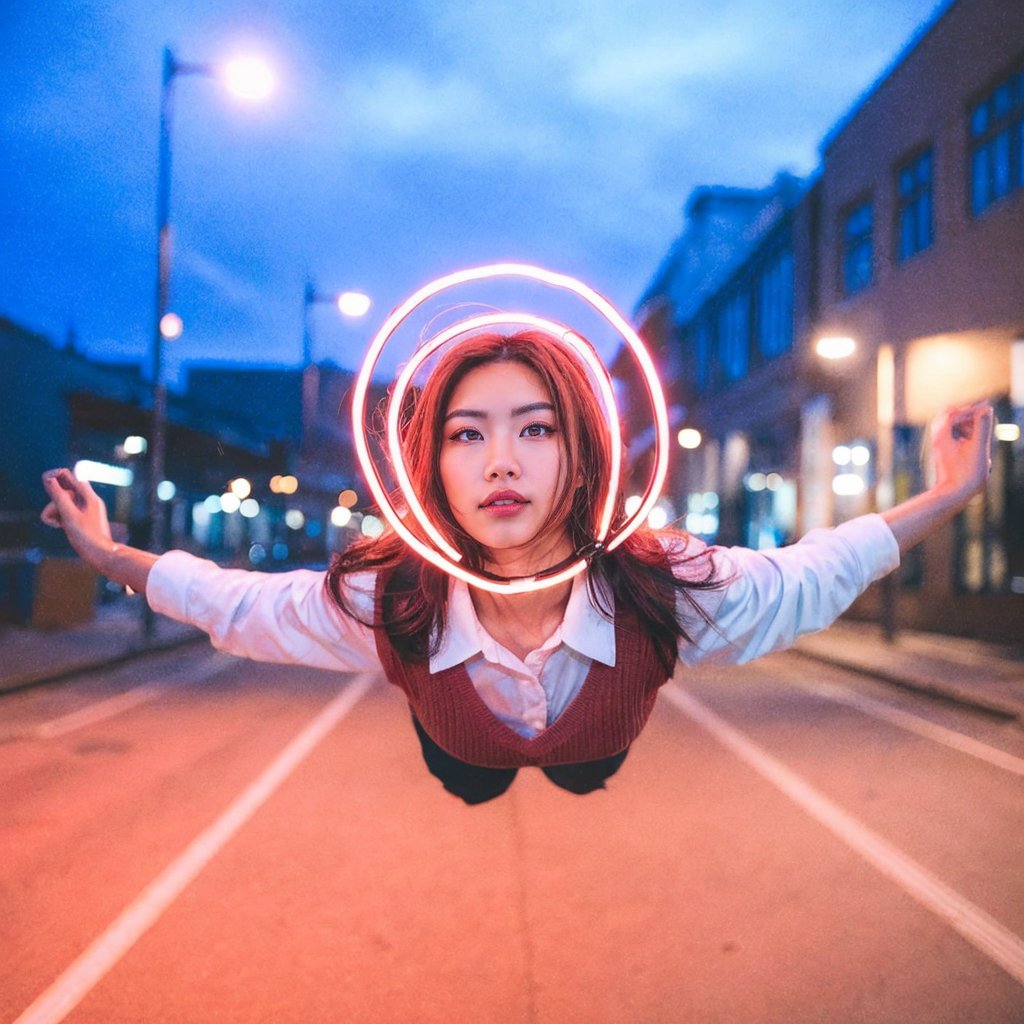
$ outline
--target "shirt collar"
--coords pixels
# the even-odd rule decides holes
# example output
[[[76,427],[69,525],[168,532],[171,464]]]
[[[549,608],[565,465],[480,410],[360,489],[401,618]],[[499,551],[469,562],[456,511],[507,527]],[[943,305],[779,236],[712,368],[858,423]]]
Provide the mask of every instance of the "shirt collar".
[[[584,571],[575,577],[561,628],[561,641],[583,656],[611,667],[615,666],[615,623],[604,616],[592,600],[587,582],[587,575]],[[468,584],[460,580],[452,579],[449,584],[449,591],[446,627],[436,654],[430,658],[430,673],[436,673],[465,662],[482,651],[481,634],[485,633],[473,606]],[[606,586],[599,583],[598,588],[602,607],[613,607],[613,602]]]

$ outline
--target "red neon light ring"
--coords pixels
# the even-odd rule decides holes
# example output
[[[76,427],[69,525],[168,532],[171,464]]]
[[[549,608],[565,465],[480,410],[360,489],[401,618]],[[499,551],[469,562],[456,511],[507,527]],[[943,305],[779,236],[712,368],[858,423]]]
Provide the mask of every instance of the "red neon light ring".
[[[442,346],[460,335],[503,324],[538,328],[575,350],[590,370],[597,382],[608,420],[611,444],[611,462],[609,484],[595,540],[603,544],[609,531],[620,480],[622,444],[618,413],[611,382],[606,369],[592,346],[563,325],[526,313],[494,313],[475,316],[452,326],[422,344],[402,370],[388,401],[387,422],[387,443],[398,486],[405,496],[410,511],[439,549],[454,561],[461,561],[463,555],[452,547],[428,517],[416,495],[405,465],[400,438],[399,418],[407,389],[421,364]]]
[[[656,502],[667,472],[669,427],[665,401],[652,360],[638,335],[608,301],[577,279],[526,264],[502,263],[467,269],[442,277],[418,290],[391,313],[373,339],[354,385],[352,419],[356,452],[373,496],[385,517],[406,543],[432,564],[471,585],[497,593],[519,593],[553,586],[572,578],[587,566],[584,557],[558,573],[501,581],[481,576],[456,564],[463,557],[449,545],[430,522],[412,488],[399,452],[396,460],[390,435],[389,449],[411,511],[430,536],[446,551],[457,557],[451,559],[426,545],[405,525],[389,497],[368,448],[365,424],[366,398],[374,369],[386,344],[405,319],[423,302],[444,290],[466,282],[504,276],[523,277],[574,293],[602,315],[626,341],[642,372],[655,420],[655,465],[647,490],[637,510],[604,545],[605,550],[613,550],[638,528]],[[493,314],[473,319],[441,334],[447,340],[467,330],[466,323],[527,323],[544,326],[582,353],[579,337],[562,326],[525,314]],[[407,388],[413,372],[427,356],[416,351],[413,370],[402,377],[401,396]],[[393,407],[397,424],[398,394],[394,394],[388,404],[389,434]],[[621,437],[613,449],[613,466],[621,464]],[[615,498],[611,487],[605,501],[605,510]],[[617,435],[617,414],[609,417],[616,425],[610,429]],[[599,382],[607,379],[607,371],[596,375]],[[432,352],[440,344],[431,338]]]

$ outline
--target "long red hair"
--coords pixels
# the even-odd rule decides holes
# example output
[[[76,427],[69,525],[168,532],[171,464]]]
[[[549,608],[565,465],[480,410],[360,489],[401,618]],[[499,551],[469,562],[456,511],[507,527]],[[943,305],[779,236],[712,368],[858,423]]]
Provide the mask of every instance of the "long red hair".
[[[413,486],[432,522],[463,555],[467,567],[480,571],[484,560],[482,547],[457,524],[441,484],[439,465],[446,416],[452,395],[463,378],[475,368],[492,363],[517,362],[536,373],[552,398],[563,456],[562,485],[544,530],[565,523],[574,552],[593,552],[596,529],[610,479],[610,441],[608,428],[587,374],[574,353],[547,333],[531,330],[511,334],[489,333],[476,335],[450,348],[403,411],[403,454]],[[359,541],[334,556],[326,581],[334,602],[347,614],[356,616],[341,584],[345,575],[366,570],[383,572],[387,578],[380,620],[365,624],[384,630],[400,655],[416,661],[428,658],[445,626],[449,577],[411,551],[398,535],[389,530],[379,538]],[[599,580],[606,580],[616,603],[627,602],[648,629],[667,669],[671,667],[679,639],[687,636],[676,615],[676,593],[719,586],[710,557],[687,554],[684,534],[669,554],[655,532],[642,528],[610,554],[598,550],[590,559],[589,582],[596,600]],[[625,520],[623,500],[619,494],[613,526]],[[682,582],[671,567],[683,559],[689,563]],[[406,519],[412,529],[419,531],[412,516]],[[392,498],[401,508],[401,495]],[[614,609],[601,609],[611,617]],[[699,605],[689,601],[699,615]]]

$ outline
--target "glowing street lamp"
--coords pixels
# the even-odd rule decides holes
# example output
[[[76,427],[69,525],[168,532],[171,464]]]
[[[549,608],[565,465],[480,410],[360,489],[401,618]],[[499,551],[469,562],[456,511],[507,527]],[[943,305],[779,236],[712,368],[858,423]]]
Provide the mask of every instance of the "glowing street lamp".
[[[152,424],[149,457],[149,490],[151,535],[150,548],[159,553],[165,545],[164,515],[157,489],[165,477],[166,423],[166,389],[162,377],[162,347],[164,340],[172,340],[181,334],[181,319],[168,309],[172,258],[170,223],[170,208],[174,82],[181,75],[198,75],[221,79],[235,96],[249,100],[263,99],[274,86],[273,76],[266,64],[256,58],[239,58],[223,66],[180,62],[166,46],[163,53],[159,130],[157,221],[158,234],[155,312],[151,351],[152,404]],[[152,629],[152,618],[147,615],[147,630]]]
[[[273,91],[276,83],[273,71],[265,61],[255,56],[246,56],[233,59],[224,65],[219,75],[228,89],[241,100],[260,101],[266,99]]]
[[[371,307],[371,298],[364,293],[353,291],[326,293],[318,291],[312,280],[306,280],[303,296],[303,308],[302,393],[301,398],[303,437],[309,438],[316,414],[319,376],[313,361],[313,338],[310,311],[315,304],[329,304],[334,306],[340,314],[348,318],[357,319],[365,315]]]
[[[164,340],[173,341],[181,337],[183,330],[183,321],[177,313],[169,312],[164,314],[160,320],[159,325],[160,334]]]
[[[817,354],[821,357],[828,360],[840,360],[848,358],[853,355],[856,350],[856,341],[850,336],[823,336],[818,339],[815,346]]]

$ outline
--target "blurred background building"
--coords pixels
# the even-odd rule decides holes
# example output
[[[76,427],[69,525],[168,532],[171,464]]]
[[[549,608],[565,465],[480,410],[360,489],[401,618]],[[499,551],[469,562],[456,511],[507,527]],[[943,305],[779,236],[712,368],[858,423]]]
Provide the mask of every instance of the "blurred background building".
[[[166,477],[157,490],[169,545],[207,555],[226,563],[270,569],[325,564],[330,552],[377,525],[373,516],[362,514],[351,435],[344,399],[354,375],[326,362],[312,368],[196,364],[187,367],[185,390],[168,395]],[[146,459],[151,421],[151,387],[136,364],[118,365],[91,360],[76,350],[72,333],[60,344],[0,317],[0,354],[9,386],[0,402],[0,430],[5,438],[0,466],[0,617],[26,622],[33,617],[35,568],[45,560],[70,553],[62,535],[38,522],[45,497],[39,477],[48,467],[71,466],[105,498],[111,520],[124,525],[129,542],[147,547],[151,532]],[[304,396],[303,383],[311,378],[316,386]]]
[[[765,190],[698,188],[685,205],[685,227],[640,301],[636,320],[657,355],[675,404],[684,409],[664,515],[707,539],[762,547],[788,543],[809,529],[887,507],[920,488],[925,427],[935,414],[953,403],[993,400],[999,419],[991,485],[949,529],[932,537],[907,559],[899,581],[898,622],[909,626],[1019,641],[1024,620],[1024,83],[1024,5],[995,0],[957,0],[920,31],[887,71],[824,139],[818,171],[804,183],[782,175]],[[861,599],[856,612],[893,621],[892,594],[879,587]]]

